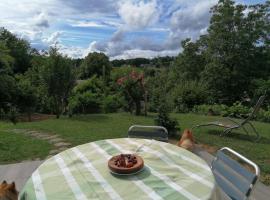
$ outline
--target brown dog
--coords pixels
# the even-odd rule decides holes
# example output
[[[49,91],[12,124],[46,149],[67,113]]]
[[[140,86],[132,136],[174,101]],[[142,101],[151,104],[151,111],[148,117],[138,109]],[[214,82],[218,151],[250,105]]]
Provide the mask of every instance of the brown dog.
[[[178,147],[179,146],[186,149],[190,151],[193,151],[195,142],[194,139],[192,132],[188,129],[184,130],[184,131],[180,140],[178,143]]]
[[[18,191],[16,190],[16,186],[14,182],[13,182],[10,184],[9,184],[4,180],[0,185],[0,200],[18,200]]]

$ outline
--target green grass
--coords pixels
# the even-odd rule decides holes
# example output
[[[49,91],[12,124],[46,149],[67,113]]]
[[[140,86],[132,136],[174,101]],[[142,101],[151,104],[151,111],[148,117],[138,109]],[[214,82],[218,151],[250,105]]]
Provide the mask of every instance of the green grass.
[[[39,140],[31,138],[28,137],[21,134],[4,132],[5,131],[0,130],[0,162],[1,164],[18,162],[18,161],[29,160],[37,158],[44,159],[49,153],[50,148],[51,150],[51,145],[44,141]]]
[[[128,127],[134,124],[152,125],[154,122],[154,114],[146,117],[140,116],[133,116],[127,113],[116,113],[114,114],[98,114],[75,116],[72,118],[63,117],[59,119],[51,119],[39,122],[23,123],[19,123],[16,125],[0,122],[0,131],[7,131],[13,129],[19,129],[42,130],[40,131],[55,133],[60,135],[75,146],[81,144],[97,140],[111,138],[126,137],[127,133]],[[263,174],[270,174],[270,124],[258,122],[254,122],[254,125],[262,136],[262,138],[258,143],[254,143],[251,138],[245,135],[241,130],[233,133],[225,137],[220,137],[219,134],[222,129],[214,128],[203,128],[195,129],[194,132],[195,137],[198,142],[221,148],[220,147],[226,146],[230,147],[257,163],[260,167]],[[219,117],[213,117],[190,114],[172,114],[179,122],[181,129],[190,128],[194,125],[205,122],[214,121],[222,118]],[[21,156],[25,159],[27,154],[23,154],[20,149],[16,150],[14,146],[25,146],[23,141],[18,140],[13,144],[9,144],[12,140],[4,140],[0,139],[1,143],[7,144],[7,148],[13,148],[13,151],[19,153],[15,157],[11,155],[0,156],[0,162],[12,161]],[[36,144],[36,145],[41,147],[35,152],[29,152],[29,157],[33,156],[36,153],[38,158],[46,153],[48,148],[46,145]],[[20,138],[18,135],[11,136]],[[34,149],[30,146],[25,148]]]

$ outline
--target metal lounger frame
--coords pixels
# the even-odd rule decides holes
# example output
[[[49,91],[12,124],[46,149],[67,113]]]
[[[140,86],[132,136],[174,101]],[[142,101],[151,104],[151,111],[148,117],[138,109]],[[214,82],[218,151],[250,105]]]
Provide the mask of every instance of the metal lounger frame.
[[[243,126],[247,124],[252,128],[252,129],[256,135],[256,140],[257,142],[260,138],[260,135],[254,126],[254,125],[249,121],[253,119],[259,110],[266,97],[266,95],[262,95],[257,102],[253,109],[253,110],[246,119],[241,118],[244,120],[242,122],[238,122],[228,117],[225,118],[233,123],[233,125],[226,126],[226,125],[221,123],[211,122],[203,124],[196,125],[192,127],[192,129],[204,126],[216,126],[225,128],[225,130],[219,135],[225,135],[229,133],[234,129],[242,128],[247,135],[249,135],[249,134],[248,130]]]

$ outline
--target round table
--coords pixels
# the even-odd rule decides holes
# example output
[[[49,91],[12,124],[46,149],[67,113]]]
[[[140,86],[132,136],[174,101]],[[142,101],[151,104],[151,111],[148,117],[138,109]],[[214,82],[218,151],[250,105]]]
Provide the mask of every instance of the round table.
[[[80,200],[93,199],[98,200],[117,199],[140,200],[153,199],[157,200],[164,199],[190,199],[194,200],[211,199],[215,188],[215,183],[213,174],[207,164],[200,158],[194,154],[182,148],[166,143],[153,140],[127,138],[103,140],[82,145],[69,149],[58,154],[44,162],[32,175],[27,182],[20,194],[19,199],[24,200],[61,200],[75,199]],[[133,153],[136,151],[144,160],[145,166],[144,170],[134,175],[129,176],[125,175],[115,175],[110,172],[107,166],[107,162],[110,157],[122,153]]]

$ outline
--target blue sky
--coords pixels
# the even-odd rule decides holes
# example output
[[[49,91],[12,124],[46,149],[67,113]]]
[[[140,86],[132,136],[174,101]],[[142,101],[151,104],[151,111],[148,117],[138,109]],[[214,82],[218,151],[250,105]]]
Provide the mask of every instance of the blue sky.
[[[0,27],[5,27],[20,37],[28,40],[32,46],[40,50],[46,49],[50,46],[57,44],[61,52],[71,57],[83,57],[90,52],[96,51],[105,53],[112,59],[121,59],[139,57],[171,56],[176,55],[181,51],[180,46],[180,41],[188,37],[195,39],[201,34],[206,33],[210,17],[209,10],[218,0],[42,0],[0,0]],[[237,0],[237,3],[251,4],[266,2],[263,0]]]

